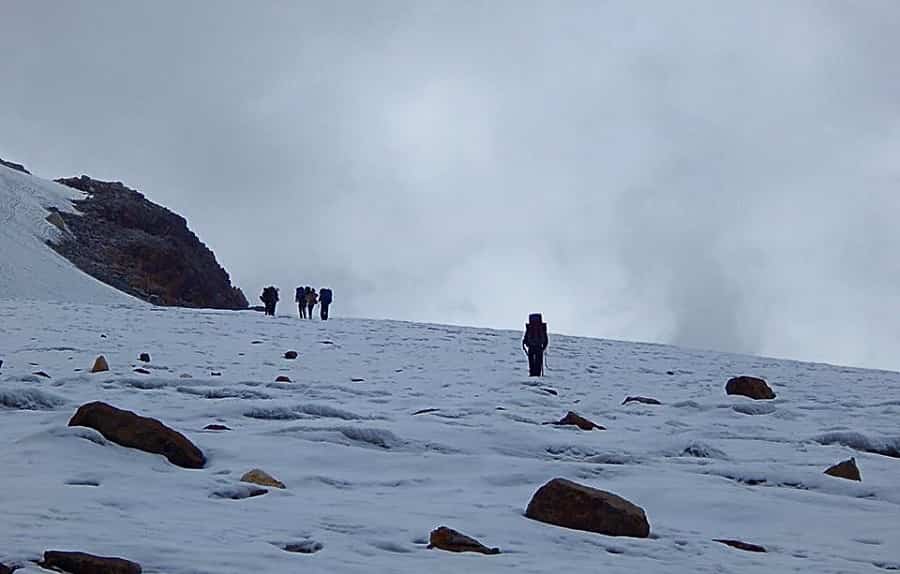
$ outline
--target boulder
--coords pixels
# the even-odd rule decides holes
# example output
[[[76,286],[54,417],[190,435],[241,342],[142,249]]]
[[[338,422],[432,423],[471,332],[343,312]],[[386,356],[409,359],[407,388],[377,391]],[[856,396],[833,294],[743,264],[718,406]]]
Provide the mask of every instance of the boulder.
[[[607,430],[602,426],[597,424],[581,416],[574,412],[569,411],[566,416],[552,424],[559,426],[577,426],[579,429],[588,431],[593,429],[602,430]]]
[[[474,539],[457,531],[445,526],[441,526],[430,532],[428,549],[436,548],[453,552],[473,552],[490,555],[501,553],[498,547],[491,548],[486,546]]]
[[[622,406],[631,402],[636,402],[644,404],[655,405],[659,405],[662,403],[660,401],[654,398],[645,397],[639,396],[629,396],[622,402]]]
[[[755,400],[763,400],[774,399],[776,396],[774,392],[769,386],[766,381],[760,378],[748,376],[738,376],[727,381],[725,389],[728,395],[740,395],[748,397]]]
[[[286,376],[282,375],[280,375],[276,377],[275,382],[283,382],[288,383],[292,382],[290,378]]]
[[[151,360],[149,353],[144,352],[139,355],[139,360],[142,362],[150,362]]]
[[[292,350],[288,350],[290,351],[285,352],[284,357],[285,359],[292,360],[297,359],[298,355],[297,351]]]
[[[714,539],[714,541],[724,544],[737,549],[752,552],[767,552],[765,548],[761,546],[744,542],[739,540],[727,539]]]
[[[109,371],[109,367],[108,363],[106,359],[103,355],[99,355],[95,360],[91,369],[90,373],[97,373],[102,372]]]
[[[14,568],[10,566],[8,566],[4,565],[6,564],[0,563],[0,574],[12,574],[14,570]]]
[[[240,479],[239,481],[257,484],[263,486],[268,486],[282,489],[286,488],[283,482],[276,479],[261,469],[256,468],[245,473]]]
[[[593,488],[560,478],[555,478],[538,489],[533,496],[526,510],[526,516],[535,520],[559,526],[613,536],[626,536],[644,538],[649,536],[650,526],[643,509],[623,498],[612,493]]]
[[[123,446],[163,455],[173,464],[186,468],[201,468],[206,464],[206,459],[202,451],[183,435],[154,419],[140,416],[130,411],[122,410],[102,402],[91,402],[81,406],[69,422],[67,426],[82,426],[92,428],[100,432],[105,438]]]
[[[121,558],[97,556],[81,552],[57,551],[44,551],[43,560],[37,564],[45,569],[62,571],[74,574],[141,574],[142,570],[141,566],[134,562]]]
[[[860,472],[856,464],[855,458],[851,458],[841,462],[830,467],[823,472],[826,474],[832,476],[850,480],[861,481],[861,477]]]

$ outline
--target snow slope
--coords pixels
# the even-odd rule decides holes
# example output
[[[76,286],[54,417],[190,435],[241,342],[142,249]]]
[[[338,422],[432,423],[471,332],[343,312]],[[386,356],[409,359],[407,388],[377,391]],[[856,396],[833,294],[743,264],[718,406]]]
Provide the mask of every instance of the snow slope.
[[[53,182],[41,179],[0,165],[0,298],[24,298],[37,300],[106,303],[139,303],[136,299],[129,297],[85,274],[47,245],[45,241],[55,239],[62,232],[46,220],[48,207],[54,207],[62,211],[74,212],[71,200],[81,196],[80,192]]]
[[[0,562],[26,562],[47,549],[69,549],[130,558],[150,573],[189,574],[316,572],[554,572],[877,572],[900,568],[900,459],[857,451],[850,446],[899,447],[900,374],[608,341],[552,336],[547,377],[529,380],[516,333],[396,322],[336,319],[326,323],[247,312],[198,311],[144,306],[133,308],[0,300],[0,484]],[[537,487],[557,475],[617,493],[645,508],[653,529],[650,539],[614,538],[550,526],[523,517],[525,507]],[[160,457],[108,443],[91,430],[65,426],[79,404],[98,399],[157,418],[188,435],[210,457],[207,469],[179,469]],[[498,556],[457,555],[424,548],[430,529],[445,524],[504,551]],[[217,499],[212,493],[234,490],[242,473],[258,466],[285,482],[288,489],[242,500]],[[743,372],[768,378],[779,398],[764,404],[723,394],[726,378]],[[544,425],[573,409],[609,429],[589,432]],[[862,473],[862,484],[823,475],[826,466],[855,455]],[[746,553],[711,541],[715,538],[736,538],[768,547],[766,554]],[[99,352],[108,358],[113,371],[93,376],[85,372]],[[322,549],[310,555],[285,552],[279,545],[301,542]],[[620,404],[627,394],[656,397],[663,405]],[[140,352],[150,352],[149,376],[132,372]],[[209,432],[202,427],[219,421],[232,431]],[[281,357],[289,348],[301,353],[295,362]],[[273,383],[283,373],[294,382]]]

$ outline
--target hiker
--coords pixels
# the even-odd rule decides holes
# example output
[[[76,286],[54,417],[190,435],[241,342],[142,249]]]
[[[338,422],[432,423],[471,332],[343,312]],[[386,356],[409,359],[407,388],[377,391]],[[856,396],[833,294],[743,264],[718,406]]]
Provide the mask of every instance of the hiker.
[[[277,287],[272,286],[268,286],[263,289],[260,299],[265,304],[265,314],[273,316],[275,315],[276,304],[279,300]]]
[[[525,334],[522,343],[523,348],[527,353],[529,364],[529,376],[543,376],[543,355],[548,345],[547,326],[543,321],[540,313],[529,314],[529,320],[526,324]]]
[[[301,319],[306,318],[306,288],[302,286],[298,286],[295,291],[295,301],[298,305],[299,315]]]
[[[313,310],[318,302],[318,296],[314,288],[309,288],[306,301],[307,305],[308,318],[312,320],[313,314]]]
[[[319,299],[320,301],[320,317],[322,321],[328,320],[329,307],[333,300],[333,294],[331,288],[321,288],[319,293],[320,293]]]

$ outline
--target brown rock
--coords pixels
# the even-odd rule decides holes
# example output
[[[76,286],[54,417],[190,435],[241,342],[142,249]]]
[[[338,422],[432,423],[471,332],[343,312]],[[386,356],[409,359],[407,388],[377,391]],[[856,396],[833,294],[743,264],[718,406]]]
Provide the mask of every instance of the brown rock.
[[[826,474],[832,476],[850,480],[861,481],[861,477],[860,472],[856,464],[855,458],[851,458],[841,462],[830,467],[823,472]]]
[[[662,403],[660,401],[654,398],[651,398],[639,396],[629,396],[623,401],[622,406],[631,402],[636,402],[644,404],[655,405],[659,405]]]
[[[290,378],[286,376],[282,375],[279,375],[275,380],[275,382],[284,382],[288,383],[292,382]]]
[[[246,472],[239,481],[257,484],[263,486],[268,486],[282,489],[286,488],[283,482],[279,481],[269,474],[260,469],[256,468]]]
[[[15,568],[13,567],[7,566],[1,563],[0,564],[0,574],[12,574]]]
[[[501,553],[498,547],[491,548],[484,545],[472,538],[445,526],[441,526],[430,532],[428,549],[435,548],[453,552],[473,552],[491,555]]]
[[[230,428],[225,425],[219,424],[209,424],[204,427],[204,430],[225,431],[231,430]]]
[[[102,372],[109,371],[109,366],[107,361],[103,355],[99,355],[95,360],[91,369],[90,373],[97,373]]]
[[[595,429],[600,430],[607,430],[602,426],[597,424],[571,411],[569,411],[566,416],[559,421],[552,424],[563,426],[570,426],[568,425],[576,426],[582,430],[591,430]]]
[[[206,461],[204,454],[186,437],[155,419],[140,416],[130,411],[122,410],[102,402],[94,402],[81,405],[67,426],[84,426],[97,430],[106,438],[120,445],[162,455],[175,465],[187,468],[202,468]]]
[[[142,570],[141,566],[134,562],[120,558],[97,556],[80,552],[56,551],[45,551],[43,561],[37,564],[43,568],[59,570],[73,574],[141,574]]]
[[[765,548],[761,546],[744,542],[739,540],[725,539],[714,539],[714,541],[727,545],[734,548],[746,551],[755,552],[767,552]]]
[[[649,536],[650,526],[643,509],[614,494],[586,486],[561,478],[555,478],[538,489],[529,503],[526,512],[527,517],[543,522],[574,529],[595,532],[612,536],[627,536],[645,538]]]
[[[288,350],[290,351],[285,352],[284,357],[286,359],[292,360],[297,359],[298,355],[297,351],[292,350]]]
[[[140,361],[145,362],[150,362],[151,360],[150,354],[145,352],[140,354],[139,359]]]
[[[774,399],[776,396],[774,392],[769,386],[766,381],[760,378],[747,376],[740,376],[732,378],[728,381],[725,388],[728,395],[740,395],[748,397],[755,400],[761,400]]]

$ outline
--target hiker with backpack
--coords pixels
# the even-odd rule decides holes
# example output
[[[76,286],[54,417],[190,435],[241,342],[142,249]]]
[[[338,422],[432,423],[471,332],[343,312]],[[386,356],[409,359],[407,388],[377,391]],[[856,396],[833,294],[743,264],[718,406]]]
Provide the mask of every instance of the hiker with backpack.
[[[542,321],[542,316],[539,312],[529,315],[529,320],[526,324],[525,333],[522,343],[523,348],[527,353],[529,364],[529,376],[543,376],[544,353],[548,345],[547,324]]]
[[[265,315],[274,317],[276,305],[279,299],[278,294],[278,289],[273,286],[268,286],[263,289],[260,299],[264,304],[265,308]]]
[[[308,318],[312,320],[313,314],[313,310],[318,302],[318,296],[314,288],[309,287],[308,289],[306,301],[307,305]]]
[[[302,286],[298,286],[295,291],[295,301],[298,305],[298,309],[300,318],[302,319],[306,318],[306,288]]]
[[[331,288],[321,288],[320,291],[319,302],[320,300],[320,317],[322,321],[328,320],[329,307],[333,300],[333,294]]]

